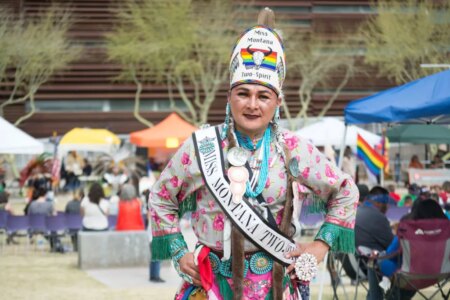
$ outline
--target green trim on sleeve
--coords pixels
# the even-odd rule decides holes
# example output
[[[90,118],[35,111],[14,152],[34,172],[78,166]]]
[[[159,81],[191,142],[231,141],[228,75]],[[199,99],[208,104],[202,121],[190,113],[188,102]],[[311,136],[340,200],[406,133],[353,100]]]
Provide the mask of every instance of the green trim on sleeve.
[[[164,260],[171,259],[173,255],[175,255],[177,251],[182,250],[180,249],[186,248],[187,250],[187,245],[181,233],[176,233],[174,234],[170,234],[162,236],[153,237],[151,245],[151,260]],[[177,247],[177,249],[174,248]]]
[[[178,215],[180,219],[184,214],[188,212],[192,212],[196,211],[197,207],[196,196],[196,192],[195,192],[191,194],[185,199],[181,202],[179,204],[178,211]]]
[[[329,223],[324,223],[321,227],[314,240],[320,240],[324,242],[330,246],[331,251],[338,252],[351,253],[355,253],[355,238],[353,229],[347,228],[333,224]]]
[[[306,202],[306,208],[308,213],[325,213],[327,210],[326,203],[327,201],[325,200],[313,193],[312,196],[312,200],[310,197]]]

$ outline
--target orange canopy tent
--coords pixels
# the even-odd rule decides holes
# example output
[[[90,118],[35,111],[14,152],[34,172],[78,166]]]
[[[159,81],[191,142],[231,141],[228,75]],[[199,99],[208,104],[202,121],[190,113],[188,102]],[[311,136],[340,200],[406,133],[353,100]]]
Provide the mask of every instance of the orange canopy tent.
[[[130,133],[130,142],[140,147],[155,148],[164,148],[169,149],[178,148],[180,144],[192,134],[197,128],[184,120],[175,113],[172,113],[154,127]]]

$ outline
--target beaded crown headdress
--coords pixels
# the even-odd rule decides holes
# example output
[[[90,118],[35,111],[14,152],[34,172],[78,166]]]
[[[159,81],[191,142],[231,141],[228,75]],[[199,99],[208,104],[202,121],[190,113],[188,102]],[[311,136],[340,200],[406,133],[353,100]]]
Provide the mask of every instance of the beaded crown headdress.
[[[258,25],[246,30],[239,38],[233,50],[229,66],[230,74],[230,90],[239,84],[252,83],[261,84],[270,88],[280,95],[282,90],[282,87],[286,72],[286,64],[283,44],[280,36],[273,28],[275,27],[274,20],[274,12],[268,8],[264,8],[258,16]]]

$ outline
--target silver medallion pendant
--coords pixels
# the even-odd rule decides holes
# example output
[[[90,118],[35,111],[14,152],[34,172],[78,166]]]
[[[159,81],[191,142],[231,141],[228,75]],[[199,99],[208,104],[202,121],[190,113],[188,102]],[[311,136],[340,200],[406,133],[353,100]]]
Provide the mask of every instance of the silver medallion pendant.
[[[296,157],[292,157],[288,164],[289,170],[289,171],[293,177],[298,177],[299,175],[299,163],[297,158]]]
[[[248,155],[246,151],[243,148],[239,147],[233,147],[228,151],[227,155],[227,159],[230,164],[237,167],[244,166],[248,159]]]

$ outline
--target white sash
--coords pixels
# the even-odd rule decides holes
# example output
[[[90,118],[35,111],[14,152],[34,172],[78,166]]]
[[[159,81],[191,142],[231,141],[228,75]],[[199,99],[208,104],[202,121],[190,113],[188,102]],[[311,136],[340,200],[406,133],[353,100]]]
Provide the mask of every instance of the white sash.
[[[239,229],[244,236],[248,239],[256,246],[270,255],[275,260],[284,265],[291,265],[295,260],[295,258],[286,258],[283,254],[293,251],[296,247],[295,243],[278,230],[271,227],[265,219],[261,218],[259,213],[251,206],[245,198],[238,204],[233,203],[228,180],[224,177],[225,172],[223,162],[223,154],[219,143],[220,135],[217,127],[210,127],[193,133],[193,138],[199,167],[207,187],[228,217]]]

